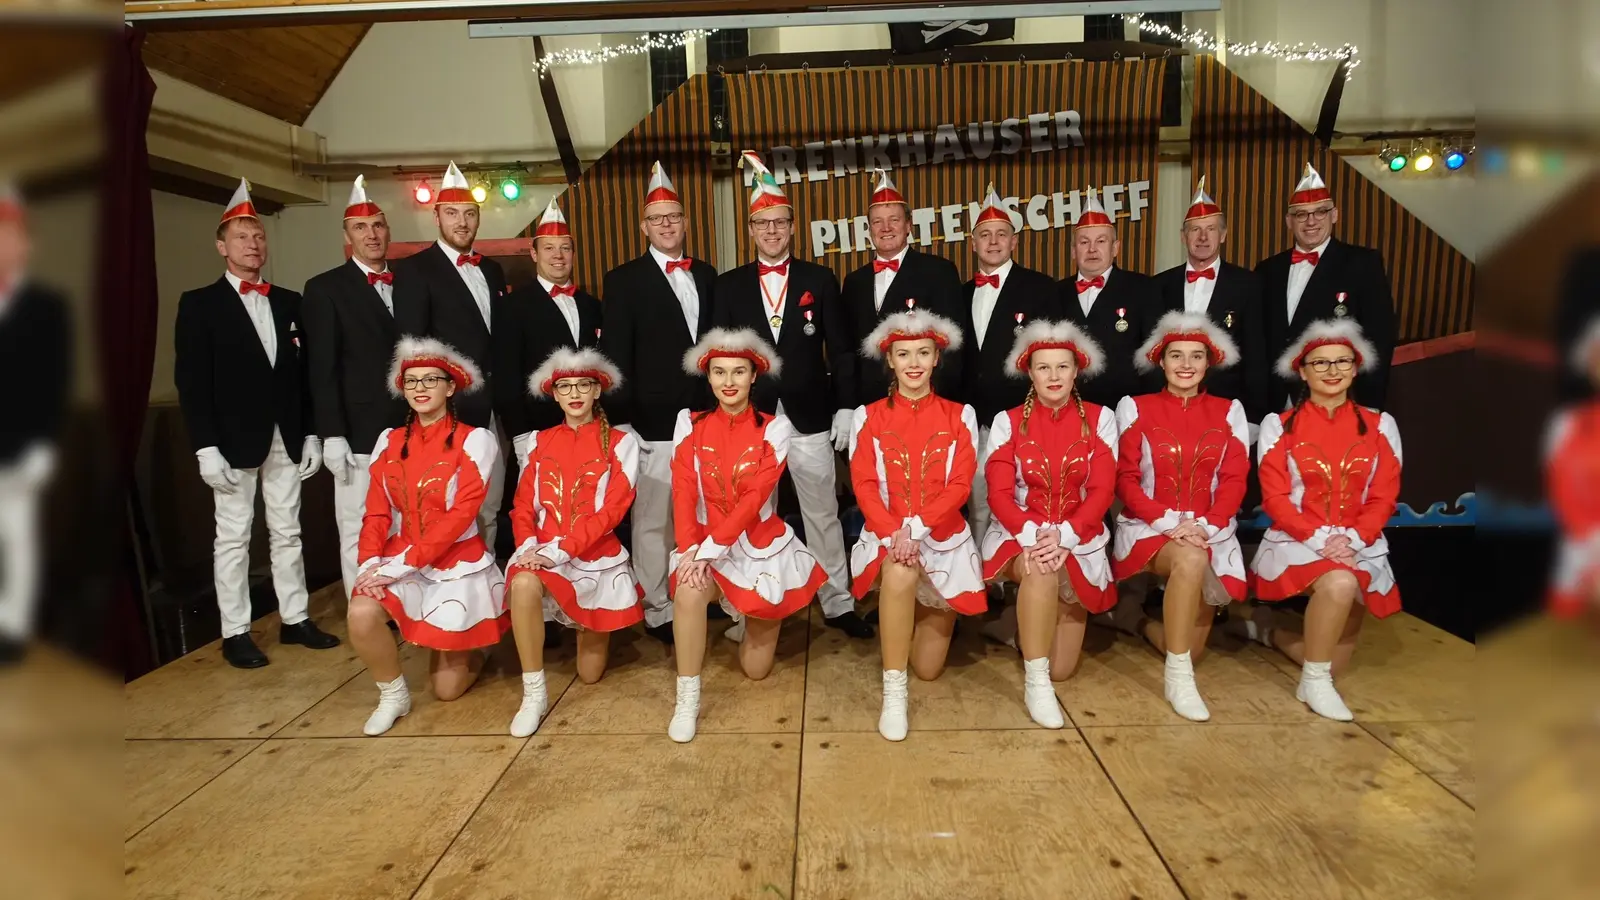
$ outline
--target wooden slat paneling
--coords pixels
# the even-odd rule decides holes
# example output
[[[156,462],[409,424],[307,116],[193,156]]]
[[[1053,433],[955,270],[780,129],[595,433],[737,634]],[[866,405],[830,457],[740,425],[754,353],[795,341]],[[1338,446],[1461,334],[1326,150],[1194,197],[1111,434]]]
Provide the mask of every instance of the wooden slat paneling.
[[[334,25],[158,32],[148,35],[144,47],[144,59],[149,66],[258,111],[295,124],[302,124],[369,28],[369,24],[338,24]]]

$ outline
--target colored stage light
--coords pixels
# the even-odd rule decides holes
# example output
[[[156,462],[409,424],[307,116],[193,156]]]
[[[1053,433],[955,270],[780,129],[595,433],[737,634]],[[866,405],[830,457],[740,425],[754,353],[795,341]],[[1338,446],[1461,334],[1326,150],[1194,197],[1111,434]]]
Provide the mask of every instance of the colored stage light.
[[[430,203],[433,197],[433,193],[431,188],[427,182],[423,181],[414,189],[414,196],[417,203],[425,205]]]
[[[520,195],[520,185],[514,178],[508,177],[500,184],[500,191],[503,197],[509,201],[516,201]]]
[[[1502,147],[1487,147],[1483,152],[1482,158],[1477,165],[1484,172],[1488,174],[1504,174],[1508,166],[1507,152]]]
[[[1435,162],[1435,158],[1429,150],[1423,149],[1412,161],[1413,168],[1418,172],[1426,172],[1432,169]]]
[[[1407,155],[1399,151],[1391,151],[1391,155],[1387,162],[1388,167],[1391,172],[1398,172],[1404,170],[1409,161]]]
[[[482,204],[487,200],[489,189],[488,183],[480,178],[471,188],[471,195],[476,203]]]
[[[1467,160],[1467,153],[1459,145],[1449,145],[1443,149],[1443,160],[1446,168],[1451,171],[1459,170],[1464,166]]]

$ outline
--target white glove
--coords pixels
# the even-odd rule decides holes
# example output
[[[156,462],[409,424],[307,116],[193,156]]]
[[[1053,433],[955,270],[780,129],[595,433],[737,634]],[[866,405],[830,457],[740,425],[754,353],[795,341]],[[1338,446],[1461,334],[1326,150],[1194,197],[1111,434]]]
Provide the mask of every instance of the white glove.
[[[529,451],[529,445],[532,439],[532,432],[517,435],[512,439],[515,458],[519,468],[524,465]]]
[[[239,483],[239,474],[229,466],[217,447],[206,447],[196,452],[201,479],[216,492],[232,494]]]
[[[24,482],[31,486],[37,487],[47,482],[55,469],[55,451],[48,443],[42,441],[32,444],[22,455],[19,466]]]
[[[298,474],[301,481],[313,476],[321,467],[322,461],[322,449],[320,439],[315,436],[307,436],[303,447],[302,458],[298,466]]]
[[[342,437],[330,437],[322,446],[322,462],[338,485],[347,486],[351,480],[354,465],[347,440]]]
[[[843,452],[847,450],[849,444],[850,430],[853,414],[853,410],[842,409],[835,412],[830,431],[830,437],[836,451]]]

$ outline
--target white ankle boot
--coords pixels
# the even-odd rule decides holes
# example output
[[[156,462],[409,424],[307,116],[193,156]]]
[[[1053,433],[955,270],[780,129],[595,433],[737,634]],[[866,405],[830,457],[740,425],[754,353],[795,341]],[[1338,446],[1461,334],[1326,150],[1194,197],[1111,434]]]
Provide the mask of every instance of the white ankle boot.
[[[1182,717],[1191,721],[1204,722],[1209,720],[1210,713],[1198,691],[1194,676],[1190,653],[1176,654],[1169,652],[1166,658],[1164,677],[1164,689],[1165,697],[1174,710]]]
[[[678,676],[676,688],[676,703],[668,731],[669,739],[679,743],[686,743],[695,738],[700,697],[700,676]]]
[[[528,737],[536,732],[547,709],[547,694],[544,673],[542,669],[536,672],[523,673],[523,697],[518,711],[513,718],[510,728],[510,734],[514,737],[523,738]]]
[[[397,720],[410,712],[411,704],[409,689],[403,675],[387,683],[378,683],[380,694],[378,705],[363,727],[364,734],[371,736],[381,735],[391,729]]]
[[[908,701],[908,673],[903,670],[883,670],[883,701],[879,724],[879,732],[885,739],[898,742],[906,738],[908,731],[907,705]]]
[[[1048,656],[1024,661],[1025,675],[1025,704],[1031,719],[1037,724],[1048,729],[1059,729],[1064,727],[1065,721],[1050,678],[1050,662]]]
[[[1303,667],[1302,674],[1296,693],[1297,699],[1305,703],[1318,715],[1337,721],[1353,721],[1353,715],[1335,688],[1331,673],[1331,662],[1306,662]]]

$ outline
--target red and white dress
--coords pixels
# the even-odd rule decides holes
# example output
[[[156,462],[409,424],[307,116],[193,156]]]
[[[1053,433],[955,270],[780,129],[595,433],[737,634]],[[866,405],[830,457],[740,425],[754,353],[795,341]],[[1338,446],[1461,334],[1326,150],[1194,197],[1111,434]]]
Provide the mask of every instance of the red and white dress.
[[[499,446],[488,430],[456,425],[452,446],[444,446],[454,424],[448,415],[430,426],[412,426],[408,445],[406,428],[387,429],[377,439],[359,544],[359,572],[373,571],[396,580],[388,586],[380,602],[396,622],[404,640],[436,650],[458,651],[495,645],[511,625],[504,604],[504,577],[479,532],[476,519]]]
[[[1549,593],[1549,609],[1552,614],[1563,617],[1576,616],[1590,603],[1600,585],[1600,400],[1593,400],[1573,410],[1559,414],[1552,424],[1546,452],[1545,471],[1548,497],[1562,531]]]
[[[631,569],[628,552],[613,533],[633,502],[639,462],[639,443],[632,433],[611,429],[609,452],[602,450],[601,425],[597,420],[575,428],[563,424],[532,434],[510,517],[518,546],[513,559],[532,549],[551,561],[554,565],[533,570],[545,587],[545,620],[591,631],[612,632],[643,620],[642,591]],[[508,580],[524,568],[513,565],[507,571]]]
[[[1028,419],[1026,435],[1022,431],[1022,406],[998,414],[992,424],[984,463],[991,520],[982,541],[985,580],[995,580],[1018,554],[1036,544],[1038,531],[1053,527],[1059,531],[1061,545],[1070,551],[1062,568],[1061,599],[1082,604],[1089,612],[1103,612],[1116,604],[1116,593],[1105,548],[1111,536],[1103,521],[1114,497],[1117,438],[1115,418],[1110,409],[1084,401],[1082,417],[1072,402],[1054,411],[1036,403]]]
[[[1355,571],[1368,612],[1381,618],[1400,611],[1401,605],[1382,528],[1395,511],[1401,481],[1402,451],[1398,430],[1393,417],[1346,402],[1331,413],[1307,400],[1293,415],[1292,432],[1284,429],[1288,413],[1271,414],[1261,422],[1259,440],[1259,470],[1264,510],[1272,522],[1252,562],[1252,586],[1258,600],[1275,601],[1306,593],[1321,574],[1349,567],[1319,555],[1327,540],[1337,534],[1347,535],[1356,554]],[[1365,421],[1366,433],[1361,435],[1356,416]]]
[[[852,593],[859,599],[874,587],[895,532],[905,527],[920,545],[920,558],[925,577],[916,594],[919,603],[968,615],[983,613],[987,607],[981,562],[973,535],[962,513],[976,472],[978,428],[973,408],[932,394],[913,401],[897,394],[891,403],[887,398],[856,409],[852,421],[849,454],[852,485],[866,525],[851,552]]]
[[[746,615],[761,619],[781,619],[807,606],[828,576],[811,552],[776,512],[776,488],[784,469],[793,428],[786,416],[760,414],[751,406],[733,417],[718,409],[702,415],[680,410],[675,429],[672,465],[673,520],[676,545],[670,559],[669,589],[677,591],[677,567],[686,556],[709,562],[712,576],[721,590],[723,607],[736,617]]]
[[[1236,517],[1246,489],[1249,467],[1247,418],[1241,403],[1202,393],[1186,400],[1165,389],[1154,393],[1121,399],[1116,411],[1120,440],[1116,494],[1124,506],[1116,517],[1112,570],[1118,582],[1139,574],[1170,540],[1166,535],[1187,518],[1193,518],[1206,532],[1214,583],[1209,580],[1203,595],[1211,606],[1244,599],[1247,577],[1236,532]]]

